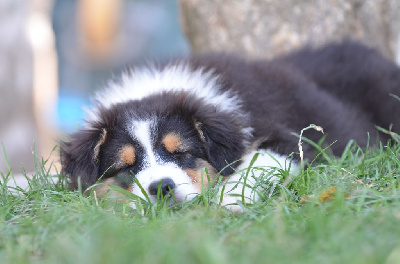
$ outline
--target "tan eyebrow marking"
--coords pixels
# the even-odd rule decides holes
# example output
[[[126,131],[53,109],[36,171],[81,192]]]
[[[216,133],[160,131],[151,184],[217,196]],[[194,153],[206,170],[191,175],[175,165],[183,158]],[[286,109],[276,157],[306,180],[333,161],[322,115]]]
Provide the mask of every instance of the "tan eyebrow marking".
[[[165,135],[165,136],[162,141],[162,143],[168,152],[173,153],[181,149],[181,141],[180,137],[176,134],[172,132]]]
[[[122,162],[127,165],[133,165],[135,162],[136,157],[135,156],[135,150],[133,146],[131,145],[126,145],[122,147],[119,153],[119,157]]]

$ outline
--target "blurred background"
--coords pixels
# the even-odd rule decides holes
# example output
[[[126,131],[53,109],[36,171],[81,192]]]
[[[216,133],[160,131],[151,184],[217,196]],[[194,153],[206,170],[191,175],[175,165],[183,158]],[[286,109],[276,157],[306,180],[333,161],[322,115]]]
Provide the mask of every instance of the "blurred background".
[[[0,86],[0,140],[4,147],[8,162],[14,173],[20,173],[24,167],[28,173],[34,169],[33,158],[33,150],[39,157],[50,158],[58,163],[58,148],[51,154],[59,139],[78,128],[85,116],[84,107],[90,104],[89,97],[97,89],[103,88],[111,76],[116,75],[128,65],[139,63],[153,58],[160,59],[186,55],[190,49],[180,29],[178,19],[178,10],[176,1],[155,0],[134,0],[130,1],[110,0],[1,0],[0,5]],[[8,172],[4,151],[1,151],[0,171]]]
[[[171,58],[212,51],[230,52],[252,58],[269,58],[297,48],[305,44],[320,45],[326,42],[346,38],[358,39],[366,44],[377,48],[390,59],[400,63],[400,1],[393,0],[218,0],[40,0],[0,0],[0,141],[2,145],[0,156],[0,172],[7,174],[11,167],[13,173],[20,173],[25,169],[28,173],[34,170],[33,152],[39,157],[50,158],[50,162],[58,163],[58,156],[57,141],[80,126],[85,115],[83,108],[90,104],[90,95],[107,85],[108,79],[119,74],[127,65],[135,65],[151,59],[164,60]]]

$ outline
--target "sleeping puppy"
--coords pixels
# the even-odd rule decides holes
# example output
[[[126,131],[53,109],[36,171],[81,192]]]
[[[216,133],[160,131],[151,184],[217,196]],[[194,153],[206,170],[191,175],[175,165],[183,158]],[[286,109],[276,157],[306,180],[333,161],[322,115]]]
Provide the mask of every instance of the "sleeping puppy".
[[[400,95],[400,69],[376,51],[356,43],[348,42],[334,43],[318,49],[306,48],[285,56],[271,60],[249,61],[230,56],[214,54],[173,61],[166,64],[138,67],[124,73],[118,81],[111,82],[105,90],[96,94],[94,107],[89,111],[89,118],[80,130],[70,136],[69,140],[61,143],[62,173],[70,178],[70,188],[77,189],[79,184],[85,189],[99,181],[120,186],[143,198],[145,191],[152,202],[157,201],[157,193],[169,197],[169,204],[190,201],[219,175],[224,176],[225,185],[222,204],[235,211],[240,211],[235,194],[244,194],[246,203],[257,200],[262,187],[250,188],[264,172],[263,168],[277,167],[289,169],[287,155],[298,152],[298,138],[292,133],[299,134],[302,129],[312,124],[320,125],[325,130],[327,144],[335,142],[330,148],[333,154],[340,155],[349,140],[353,139],[361,146],[367,146],[369,136],[372,145],[378,136],[375,124],[399,133],[400,104],[390,94]],[[259,153],[250,178],[245,179],[240,172],[247,168],[255,153]],[[308,130],[303,135],[316,142],[321,138],[321,132]],[[315,150],[309,145],[303,145],[304,158],[313,159]],[[299,159],[296,153],[291,164],[291,172],[295,174]],[[97,188],[98,196],[106,195],[107,188]],[[388,135],[380,134],[379,139],[384,141],[388,140]],[[246,180],[246,187],[239,187]],[[276,181],[275,175],[270,181]]]

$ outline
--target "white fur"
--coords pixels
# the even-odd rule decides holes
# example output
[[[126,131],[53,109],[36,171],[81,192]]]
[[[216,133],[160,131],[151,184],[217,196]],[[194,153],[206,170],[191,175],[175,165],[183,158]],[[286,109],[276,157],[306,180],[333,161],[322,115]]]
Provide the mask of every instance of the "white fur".
[[[158,165],[152,166],[140,171],[136,176],[136,178],[139,182],[148,195],[150,199],[153,203],[157,201],[157,196],[149,194],[149,186],[154,182],[158,182],[166,178],[170,178],[175,182],[175,187],[173,192],[176,200],[179,203],[193,199],[198,193],[195,188],[192,182],[190,177],[182,170],[176,165],[171,163],[171,164]],[[133,185],[132,193],[144,199],[145,199],[145,196],[137,184]],[[173,196],[170,199],[170,204],[174,203]]]
[[[225,188],[221,205],[236,213],[240,213],[244,210],[237,203],[238,199],[241,202],[242,198],[234,195],[238,195],[242,196],[243,193],[245,203],[253,203],[259,200],[259,192],[263,192],[267,191],[265,185],[260,185],[254,190],[255,185],[261,176],[265,174],[265,170],[279,168],[285,169],[289,166],[289,161],[286,156],[283,156],[272,151],[260,149],[261,150],[253,151],[243,157],[241,165],[237,169],[238,172],[227,179],[226,183],[224,184]],[[266,179],[262,180],[267,181],[274,185],[278,183],[280,179],[277,173],[273,173]],[[244,185],[245,179],[245,175],[249,166],[250,166],[251,161],[256,153],[260,153],[257,159],[254,163],[250,171],[246,180],[246,185]],[[299,172],[300,167],[297,163],[293,162],[291,164],[290,174],[295,174]],[[223,185],[220,189],[219,194],[221,195]]]
[[[222,92],[220,81],[221,77],[212,70],[207,71],[201,68],[193,69],[187,63],[179,62],[181,63],[168,65],[164,68],[158,69],[155,67],[146,67],[133,69],[132,72],[123,74],[120,81],[116,82],[110,82],[107,88],[97,93],[95,99],[97,106],[86,110],[91,121],[100,121],[99,108],[100,105],[106,108],[110,108],[114,104],[127,102],[133,100],[140,100],[150,95],[159,94],[163,92],[178,92],[183,91],[196,97],[202,100],[211,107],[216,107],[219,111],[228,112],[235,112],[239,119],[246,120],[250,118],[247,112],[241,111],[242,102],[235,92],[229,90]],[[253,127],[242,127],[241,132],[245,137],[243,144],[247,146],[249,144],[248,140],[251,136],[253,131]],[[86,125],[90,125],[89,121]]]
[[[131,132],[131,136],[135,138],[141,143],[145,150],[145,165],[148,166],[153,166],[157,165],[156,157],[153,150],[151,136],[151,129],[150,129],[153,124],[153,121],[146,120],[148,121],[139,121],[133,122],[132,127],[131,127],[127,129]]]
[[[164,179],[169,178],[173,180],[175,184],[174,192],[174,197],[170,197],[170,204],[173,204],[175,198],[177,202],[181,203],[185,201],[190,201],[198,192],[195,188],[190,177],[188,176],[186,172],[181,169],[176,165],[172,163],[165,163],[156,155],[153,149],[153,142],[151,137],[152,133],[152,126],[155,121],[153,120],[134,121],[128,128],[132,137],[139,141],[145,151],[144,163],[139,173],[135,175],[136,178],[149,197],[152,202],[156,202],[157,198],[156,195],[150,195],[149,187],[154,182],[159,182]],[[134,184],[131,192],[145,200],[145,196],[138,185]]]
[[[174,65],[169,65],[162,69],[158,69],[154,67],[150,67],[136,68],[130,73],[123,74],[119,82],[111,82],[107,88],[96,95],[95,100],[106,108],[108,108],[115,104],[126,102],[132,100],[139,100],[151,95],[169,91],[177,92],[184,91],[197,97],[204,100],[208,104],[213,105],[222,111],[231,112],[236,111],[241,105],[241,101],[237,95],[230,91],[220,92],[220,77],[212,71],[206,71],[201,68],[194,70],[186,63],[182,62]],[[92,119],[97,120],[97,112],[89,112],[89,115]]]
[[[152,132],[152,127],[156,120],[149,120],[133,121],[128,128],[132,137],[139,141],[145,151],[145,161],[141,171],[135,176],[149,197],[151,202],[156,202],[157,198],[156,195],[150,195],[149,187],[154,182],[159,182],[163,179],[170,178],[174,181],[175,185],[174,194],[176,201],[180,203],[186,201],[192,200],[198,193],[192,182],[191,178],[183,170],[173,163],[164,163],[155,153],[153,149]],[[267,191],[266,184],[261,184],[254,188],[261,176],[265,175],[265,170],[280,168],[286,169],[289,164],[286,156],[279,155],[271,150],[262,150],[252,151],[243,157],[241,165],[237,169],[237,173],[228,178],[224,185],[224,189],[222,205],[234,212],[238,213],[242,212],[242,208],[236,203],[240,200],[243,193],[245,203],[252,203],[259,200],[259,192]],[[277,173],[273,173],[266,178],[263,178],[263,182],[269,181],[272,185],[278,183],[280,179]],[[146,197],[137,184],[133,185],[132,193],[144,199]],[[299,169],[299,165],[292,161],[290,173],[293,174],[297,173]],[[245,175],[256,152],[259,154],[248,174],[248,176],[245,180]],[[172,205],[174,201],[172,196],[168,203]],[[223,186],[218,193],[221,194]]]

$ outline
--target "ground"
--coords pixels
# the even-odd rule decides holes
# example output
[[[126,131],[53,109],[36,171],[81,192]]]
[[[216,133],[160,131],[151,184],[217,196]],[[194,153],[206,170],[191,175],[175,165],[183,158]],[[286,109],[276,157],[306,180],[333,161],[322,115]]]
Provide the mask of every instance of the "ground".
[[[210,188],[191,203],[172,208],[165,206],[162,202],[152,205],[144,201],[133,211],[129,205],[129,196],[126,203],[117,204],[109,199],[101,200],[94,195],[84,196],[78,192],[66,190],[66,179],[59,175],[50,175],[41,165],[47,165],[45,160],[37,161],[37,168],[26,190],[6,185],[13,173],[2,173],[0,189],[0,263],[200,263],[399,263],[400,255],[400,159],[400,145],[395,142],[399,138],[395,135],[393,143],[379,146],[375,149],[361,149],[354,143],[350,143],[341,157],[332,157],[323,150],[316,160],[307,165],[300,174],[291,177],[282,167],[273,170],[282,177],[281,183],[272,191],[268,189],[263,200],[253,205],[243,205],[244,214],[234,214],[220,207],[215,199],[217,188]]]

